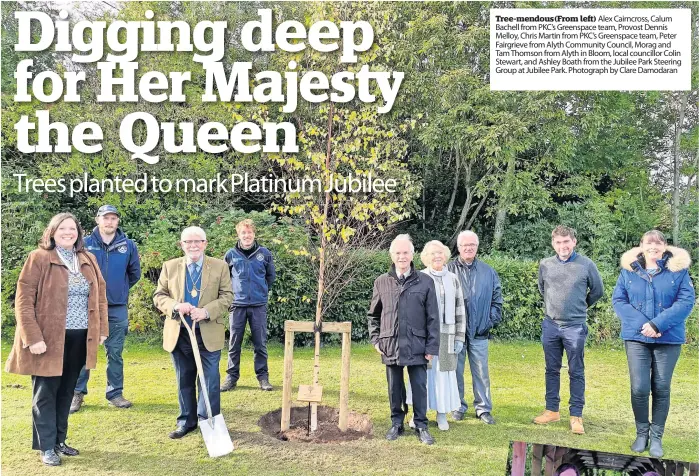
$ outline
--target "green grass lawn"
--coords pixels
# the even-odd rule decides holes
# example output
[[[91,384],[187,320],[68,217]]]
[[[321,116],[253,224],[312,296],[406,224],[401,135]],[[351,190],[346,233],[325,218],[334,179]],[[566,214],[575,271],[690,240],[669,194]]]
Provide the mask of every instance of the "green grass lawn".
[[[368,414],[374,424],[374,438],[334,445],[283,442],[262,434],[257,424],[260,416],[281,406],[282,345],[269,346],[270,381],[276,386],[274,392],[262,392],[257,388],[250,349],[244,350],[242,375],[237,390],[222,394],[222,411],[237,450],[231,456],[210,460],[198,431],[176,442],[168,438],[178,412],[174,371],[169,354],[158,347],[129,343],[125,353],[126,397],[134,402],[132,409],[120,410],[109,407],[104,397],[104,357],[101,353],[83,409],[70,417],[68,443],[82,451],[79,457],[65,458],[62,467],[44,468],[31,445],[31,378],[2,373],[2,474],[136,474],[159,475],[259,474],[441,474],[503,475],[511,439],[628,454],[634,434],[626,356],[619,344],[613,347],[593,347],[586,350],[587,382],[585,417],[586,436],[571,435],[565,405],[561,422],[542,428],[530,422],[544,407],[544,363],[541,345],[533,342],[493,342],[490,349],[490,366],[496,425],[488,426],[475,419],[471,407],[465,421],[452,423],[449,432],[440,432],[436,427],[434,411],[428,414],[436,445],[429,447],[421,445],[411,432],[394,443],[382,439],[390,424],[384,367],[374,349],[367,345],[352,345],[350,410]],[[686,346],[673,378],[672,405],[664,441],[667,458],[697,462],[699,428],[698,353]],[[324,348],[321,354],[324,404],[337,406],[339,395],[340,348]],[[295,351],[295,385],[312,382],[312,349],[303,348]],[[568,378],[562,377],[562,402],[568,402]],[[9,350],[9,343],[2,343],[3,365]],[[470,397],[470,376],[467,371],[467,401]],[[223,373],[225,357],[220,364]]]

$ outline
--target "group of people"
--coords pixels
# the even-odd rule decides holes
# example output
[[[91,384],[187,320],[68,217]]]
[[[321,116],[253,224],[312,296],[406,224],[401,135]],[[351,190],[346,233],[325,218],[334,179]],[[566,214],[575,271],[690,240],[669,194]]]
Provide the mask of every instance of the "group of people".
[[[79,455],[78,450],[66,444],[69,414],[79,411],[83,405],[91,370],[96,367],[98,345],[105,345],[107,382],[105,395],[110,406],[123,409],[133,405],[124,396],[124,365],[122,355],[128,328],[128,292],[141,278],[141,270],[137,246],[119,227],[120,215],[116,207],[104,204],[97,212],[96,228],[86,237],[77,218],[72,213],[61,213],[50,219],[37,248],[29,254],[18,279],[15,297],[16,333],[6,367],[7,372],[32,376],[33,449],[39,450],[42,463],[52,466],[61,464],[61,457]],[[247,218],[236,225],[238,242],[221,260],[205,256],[207,241],[205,231],[198,227],[188,227],[182,231],[179,244],[185,256],[164,262],[154,297],[155,306],[165,315],[163,346],[171,355],[176,374],[180,412],[175,430],[169,434],[170,438],[179,439],[196,428],[199,419],[207,418],[204,400],[196,398],[196,366],[191,342],[182,322],[194,325],[213,415],[220,413],[220,392],[235,388],[240,372],[240,354],[246,323],[250,324],[256,374],[262,391],[271,391],[267,362],[267,296],[276,274],[271,253],[255,241],[255,224]],[[221,350],[225,344],[224,317],[230,318],[227,377],[220,383],[219,366]]]
[[[410,423],[421,443],[433,445],[434,439],[427,429],[427,409],[436,410],[438,429],[448,431],[447,413],[455,420],[462,420],[467,410],[463,382],[465,362],[468,357],[472,378],[475,416],[487,424],[494,424],[488,367],[488,342],[490,331],[501,322],[503,300],[499,276],[493,268],[477,258],[479,239],[473,231],[463,231],[457,236],[458,257],[449,262],[450,250],[439,241],[428,241],[420,256],[425,269],[417,273],[413,263],[414,246],[409,235],[397,235],[389,249],[393,264],[390,271],[375,280],[368,318],[370,339],[385,364],[392,424],[385,439],[396,440],[403,432],[409,403],[414,408]],[[631,386],[631,398],[637,433],[630,450],[641,453],[647,450],[652,457],[663,457],[662,438],[669,409],[672,375],[685,339],[685,323],[694,305],[695,293],[688,271],[691,260],[686,250],[670,246],[661,232],[653,229],[642,236],[640,246],[627,251],[621,258],[621,271],[612,296],[613,307],[621,322],[621,337],[625,343]],[[557,226],[552,232],[552,246],[556,254],[539,262],[538,287],[544,302],[541,338],[545,363],[545,410],[532,421],[540,426],[560,421],[560,373],[565,350],[570,383],[569,415],[571,432],[584,435],[585,373],[584,351],[588,334],[587,312],[604,294],[602,279],[594,262],[576,251],[576,233],[571,227]],[[409,379],[406,389],[404,369]]]
[[[142,277],[137,246],[119,228],[120,214],[113,205],[103,205],[97,212],[95,229],[86,237],[76,217],[68,212],[52,217],[36,249],[30,253],[20,274],[15,294],[16,332],[5,370],[32,377],[33,447],[46,465],[60,465],[62,456],[77,456],[78,450],[66,444],[69,413],[79,411],[84,402],[90,370],[96,367],[98,345],[104,344],[107,358],[107,401],[116,408],[128,408],[133,404],[123,396],[124,380],[122,352],[128,328],[128,292]],[[392,425],[385,438],[395,441],[403,432],[408,403],[413,405],[412,425],[421,443],[435,443],[427,428],[427,410],[436,410],[439,430],[448,430],[447,414],[461,421],[468,409],[464,394],[464,373],[467,357],[472,377],[475,416],[486,424],[495,424],[488,366],[489,332],[502,321],[503,297],[498,273],[477,257],[479,240],[474,231],[462,231],[457,238],[459,256],[450,262],[451,251],[439,241],[428,241],[420,257],[426,268],[418,273],[413,263],[414,247],[409,235],[398,235],[390,245],[392,269],[375,280],[368,316],[369,338],[385,364]],[[213,415],[220,413],[220,392],[235,389],[240,375],[240,356],[245,327],[249,322],[254,350],[254,366],[260,389],[271,391],[267,361],[267,298],[276,274],[271,252],[255,241],[255,224],[247,218],[236,225],[237,243],[221,260],[206,256],[207,233],[196,225],[183,230],[179,241],[184,256],[164,262],[152,302],[165,317],[162,347],[171,354],[176,376],[180,412],[170,438],[182,438],[207,417],[205,403],[196,390],[197,374],[193,346],[184,323],[194,329]],[[621,337],[625,341],[637,435],[630,449],[641,453],[650,446],[650,456],[663,456],[661,441],[668,412],[671,378],[685,338],[685,322],[694,304],[694,290],[688,272],[690,261],[687,251],[669,246],[661,232],[654,230],[643,235],[639,246],[622,255],[620,275],[611,301],[622,323]],[[552,245],[557,255],[540,262],[538,286],[545,303],[542,336],[546,369],[546,409],[533,420],[539,425],[560,421],[559,392],[563,351],[567,354],[570,383],[570,423],[573,433],[584,434],[582,415],[585,388],[584,349],[587,336],[587,310],[603,296],[602,280],[594,262],[576,252],[575,230],[560,225],[552,231]],[[229,317],[228,365],[225,380],[220,383],[219,362],[225,343],[225,315]],[[649,394],[654,397],[649,420]],[[407,390],[404,379],[405,367],[409,377]]]

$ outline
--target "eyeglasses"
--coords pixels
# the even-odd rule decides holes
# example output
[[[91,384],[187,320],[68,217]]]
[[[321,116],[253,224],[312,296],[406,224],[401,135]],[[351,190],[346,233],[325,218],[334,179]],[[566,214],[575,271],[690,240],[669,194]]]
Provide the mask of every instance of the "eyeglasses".
[[[457,246],[460,248],[467,248],[465,249],[473,248],[477,248],[478,246],[478,244],[462,244]]]
[[[191,244],[195,245],[199,245],[206,242],[206,240],[185,240],[180,243],[182,243],[186,245],[190,245]]]

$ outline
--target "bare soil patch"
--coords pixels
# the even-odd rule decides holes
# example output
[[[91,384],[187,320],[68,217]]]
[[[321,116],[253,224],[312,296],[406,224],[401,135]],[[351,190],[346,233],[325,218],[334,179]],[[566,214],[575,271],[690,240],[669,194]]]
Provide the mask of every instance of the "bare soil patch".
[[[333,443],[351,441],[366,438],[373,438],[373,425],[367,415],[351,412],[348,416],[348,429],[344,433],[338,429],[339,415],[339,409],[322,405],[318,407],[318,429],[307,436],[308,420],[308,406],[291,408],[290,430],[284,432],[280,432],[281,418],[281,408],[263,415],[257,423],[265,434],[284,441],[296,441],[316,443]]]

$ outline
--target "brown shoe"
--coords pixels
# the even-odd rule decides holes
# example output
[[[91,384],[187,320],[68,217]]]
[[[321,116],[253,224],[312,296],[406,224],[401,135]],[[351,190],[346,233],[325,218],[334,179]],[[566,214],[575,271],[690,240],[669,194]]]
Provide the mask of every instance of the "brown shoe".
[[[84,394],[80,392],[74,392],[74,395],[72,399],[71,404],[69,411],[70,414],[74,413],[80,410],[81,407],[83,403],[84,398]]]
[[[576,417],[572,416],[571,415],[570,420],[571,429],[574,434],[579,434],[581,435],[585,433],[583,424],[583,420],[582,417]]]
[[[554,412],[549,410],[545,410],[542,414],[533,419],[533,423],[541,425],[560,421],[560,412]]]

